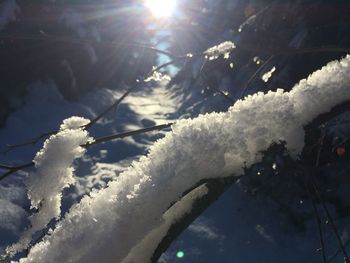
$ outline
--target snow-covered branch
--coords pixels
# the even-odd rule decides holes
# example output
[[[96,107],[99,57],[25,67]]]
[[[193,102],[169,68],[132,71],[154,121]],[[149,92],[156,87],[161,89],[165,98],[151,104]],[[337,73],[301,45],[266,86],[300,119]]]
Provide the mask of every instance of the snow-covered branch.
[[[150,262],[152,254],[139,249],[147,240],[147,247],[156,248],[166,228],[189,211],[187,206],[192,202],[184,202],[185,207],[176,207],[177,214],[167,208],[181,198],[183,194],[203,180],[210,179],[219,180],[225,178],[234,178],[243,174],[243,168],[248,167],[262,159],[262,152],[272,144],[284,141],[291,155],[296,158],[304,146],[304,126],[312,122],[317,116],[330,110],[335,106],[350,99],[350,55],[342,60],[333,62],[298,83],[290,93],[279,90],[265,94],[259,93],[239,101],[225,113],[214,113],[203,115],[191,120],[181,120],[172,126],[172,131],[151,147],[149,154],[137,161],[104,189],[96,191],[85,197],[59,222],[54,231],[32,248],[27,258],[21,259],[20,262],[120,262],[131,258],[133,262]],[[191,198],[196,199],[206,194],[204,188]],[[148,238],[157,234],[157,238]]]

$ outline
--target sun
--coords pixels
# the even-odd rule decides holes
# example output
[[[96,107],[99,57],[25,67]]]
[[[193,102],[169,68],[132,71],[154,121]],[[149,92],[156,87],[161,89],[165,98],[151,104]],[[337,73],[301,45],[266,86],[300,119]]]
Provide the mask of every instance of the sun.
[[[160,18],[170,17],[173,12],[176,4],[176,0],[145,0],[145,6],[150,9],[150,10],[155,17]]]

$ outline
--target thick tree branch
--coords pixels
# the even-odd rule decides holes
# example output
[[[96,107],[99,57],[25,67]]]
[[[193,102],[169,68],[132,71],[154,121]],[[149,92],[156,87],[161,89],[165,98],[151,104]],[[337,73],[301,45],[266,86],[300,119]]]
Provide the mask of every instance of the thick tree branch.
[[[213,203],[230,187],[234,184],[239,177],[232,176],[224,179],[212,179],[204,183],[208,189],[208,194],[198,200],[193,207],[193,209],[190,213],[185,215],[182,220],[180,220],[170,228],[167,234],[158,246],[153,255],[151,262],[156,263],[159,258],[160,258],[161,254],[165,252],[173,241],[198,217]],[[336,116],[349,110],[350,110],[350,102],[345,102],[333,108],[330,112],[323,114],[319,115],[314,121],[305,126],[305,129],[308,130],[313,129],[321,124],[326,122],[330,120]],[[342,244],[342,251],[344,254],[344,245]],[[192,189],[188,190],[191,191]]]
[[[151,263],[156,263],[162,254],[164,252],[165,252],[172,242],[197,218],[213,203],[231,186],[235,183],[238,177],[231,177],[220,179],[211,179],[200,183],[198,187],[202,186],[203,184],[207,187],[208,191],[206,195],[199,199],[194,202],[193,208],[189,214],[184,215],[184,217],[175,224],[171,226],[168,232],[156,249],[153,254],[151,261]]]

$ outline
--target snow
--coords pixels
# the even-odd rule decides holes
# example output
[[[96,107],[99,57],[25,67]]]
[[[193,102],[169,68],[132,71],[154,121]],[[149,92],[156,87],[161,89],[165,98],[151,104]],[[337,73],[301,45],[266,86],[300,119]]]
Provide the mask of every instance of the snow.
[[[174,220],[189,210],[186,208],[169,218],[165,217],[168,207],[181,198],[182,194],[203,179],[243,175],[243,169],[261,160],[262,156],[261,152],[269,147],[274,142],[285,141],[287,148],[293,157],[297,157],[304,145],[304,126],[320,114],[329,111],[333,106],[350,99],[349,83],[350,79],[350,55],[342,60],[332,62],[296,85],[290,93],[280,89],[275,92],[258,93],[239,101],[225,113],[213,113],[199,116],[198,118],[178,121],[166,136],[151,147],[147,156],[142,157],[108,184],[107,188],[91,192],[89,196],[85,196],[57,225],[50,235],[32,248],[27,258],[22,258],[20,262],[61,262],[120,262],[127,257],[136,257],[135,262],[144,262],[149,256],[150,251],[145,254],[137,248],[155,229],[162,229],[168,220]],[[200,197],[204,192],[200,191],[193,199]],[[156,242],[161,238],[157,233]],[[151,247],[157,244],[146,244]],[[259,228],[260,232],[266,230]]]
[[[12,185],[4,186],[0,186],[0,228],[2,235],[2,239],[0,243],[0,247],[4,245],[5,239],[13,239],[15,236],[20,234],[20,229],[24,228],[24,222],[23,218],[28,216],[26,211],[22,207],[26,203],[23,197],[25,193],[24,189],[20,187]]]
[[[25,142],[45,132],[57,130],[62,120],[74,116],[82,116],[92,119],[122,96],[125,91],[119,90],[100,89],[83,96],[77,101],[68,101],[63,98],[52,81],[39,81],[31,84],[28,88],[28,94],[23,105],[10,115],[6,123],[6,128],[0,130],[1,151],[6,149],[5,145]],[[88,193],[93,189],[98,189],[106,187],[107,183],[127,168],[134,159],[143,154],[150,144],[164,133],[163,131],[144,134],[106,143],[89,148],[86,154],[76,162],[76,183],[63,194],[61,214],[65,213],[73,203],[78,202],[82,196]],[[117,111],[112,112],[103,118],[90,129],[90,133],[96,137],[100,137],[108,134],[119,133],[133,129],[138,129],[171,121],[167,116],[177,110],[179,102],[163,84],[143,88],[132,92],[120,105]],[[4,252],[5,247],[17,241],[20,234],[29,222],[29,217],[33,211],[29,211],[29,205],[25,188],[23,184],[23,177],[27,176],[27,170],[9,177],[0,183],[0,199],[9,203],[8,207],[18,208],[23,212],[3,213],[3,218],[0,222],[1,237],[0,250]],[[41,142],[36,144],[15,149],[1,156],[4,163],[15,164],[25,163],[31,160],[42,147]],[[16,193],[16,198],[8,197],[7,193]],[[17,186],[9,188],[7,184],[14,184]],[[13,222],[12,226],[8,227],[7,222]]]
[[[331,62],[320,70],[315,72],[307,78],[300,81],[291,92],[291,94],[295,101],[296,109],[300,117],[304,123],[309,123],[319,112],[327,112],[335,105],[347,99],[349,90],[350,54],[340,61],[335,61]],[[328,78],[327,82],[324,78]]]
[[[90,121],[80,117],[73,117],[64,120],[60,128],[59,132],[46,140],[43,147],[36,155],[33,161],[37,170],[27,178],[26,183],[32,207],[40,210],[30,218],[31,223],[31,227],[23,233],[19,242],[6,250],[11,255],[26,248],[29,244],[33,234],[42,229],[44,229],[51,219],[60,217],[61,209],[61,194],[63,190],[75,182],[73,165],[73,161],[83,155],[86,150],[79,145],[87,143],[90,138],[87,131],[79,128]]]
[[[202,219],[198,219],[195,221],[188,227],[189,231],[194,233],[203,239],[217,240],[221,240],[225,239],[225,236],[221,234],[219,234],[217,230],[208,223]]]
[[[0,199],[0,219],[2,223],[0,228],[8,230],[15,233],[22,223],[22,217],[26,215],[26,213],[24,209],[19,206],[7,201]]]
[[[208,193],[208,189],[204,184],[191,192],[184,197],[179,201],[172,206],[168,211],[166,211],[162,217],[164,222],[158,227],[154,229],[140,242],[130,251],[128,255],[121,263],[145,262],[149,262],[152,257],[153,253],[156,249],[158,245],[166,235],[172,225],[181,219],[182,216],[191,211],[194,202],[199,198],[203,197]],[[205,234],[210,235],[210,238],[216,238],[215,234],[211,232],[207,228],[203,227]]]
[[[264,74],[263,75],[261,79],[265,82],[267,83],[272,76],[276,69],[276,67],[273,67],[273,68]]]
[[[169,76],[165,74],[163,74],[157,71],[154,71],[153,74],[144,80],[145,82],[156,81],[166,81],[166,82],[171,80],[170,76]]]
[[[223,55],[225,59],[228,59],[229,57],[230,52],[236,47],[234,43],[230,41],[225,41],[218,45],[212,47],[208,49],[204,52],[205,57],[210,60],[212,60],[216,59],[221,55]]]
[[[0,3],[0,30],[4,29],[9,22],[16,20],[16,14],[19,10],[19,8],[16,2],[16,0],[5,0]]]

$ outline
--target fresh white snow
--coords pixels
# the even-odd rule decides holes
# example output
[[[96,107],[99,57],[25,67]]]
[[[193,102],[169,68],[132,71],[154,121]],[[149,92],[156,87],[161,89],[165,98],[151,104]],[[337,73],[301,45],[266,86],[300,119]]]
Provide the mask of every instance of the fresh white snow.
[[[226,41],[224,42],[219,44],[208,49],[204,52],[205,57],[210,60],[212,60],[216,59],[221,55],[223,55],[226,60],[228,58],[231,51],[236,47],[234,43],[230,41]]]
[[[101,89],[82,96],[79,101],[74,102],[65,100],[59,92],[52,81],[34,82],[28,88],[29,94],[25,99],[25,103],[8,117],[5,128],[0,130],[0,138],[1,150],[5,150],[5,145],[25,142],[45,132],[56,130],[62,121],[70,116],[81,116],[92,119],[116,100],[121,97],[124,91],[116,90]],[[164,132],[149,132],[141,136],[129,137],[122,140],[109,142],[89,148],[86,154],[75,163],[76,171],[75,184],[63,195],[62,210],[64,214],[72,203],[93,189],[106,187],[107,183],[127,168],[134,159],[148,148],[150,144]],[[156,124],[161,124],[171,121],[167,116],[175,112],[180,102],[166,87],[166,83],[162,82],[158,85],[146,86],[132,92],[124,101],[117,110],[110,113],[93,126],[90,133],[96,137],[142,128]],[[28,210],[29,204],[26,191],[23,184],[27,171],[21,171],[20,173],[12,175],[2,182],[0,186],[0,204],[1,212],[0,228],[4,234],[0,244],[0,251],[4,254],[5,246],[17,241],[20,234],[28,223],[30,214]],[[1,156],[2,162],[18,164],[30,161],[41,148],[41,141],[36,144],[15,149]],[[8,193],[17,193],[16,198],[8,197]]]
[[[6,250],[11,255],[19,251],[26,249],[30,242],[33,234],[40,230],[45,228],[52,218],[59,219],[61,212],[61,199],[63,189],[75,183],[73,161],[83,155],[86,150],[79,145],[87,143],[90,138],[87,131],[79,128],[90,121],[80,117],[73,117],[64,120],[58,133],[51,136],[46,140],[42,149],[35,156],[34,161],[36,169],[34,173],[30,174],[26,181],[26,185],[28,190],[28,196],[31,201],[32,208],[40,209],[30,219],[31,223],[31,227],[23,233],[19,242]]]
[[[304,126],[320,114],[328,111],[334,106],[350,98],[350,55],[342,60],[332,62],[296,85],[291,92],[278,91],[252,95],[238,102],[225,113],[213,113],[199,116],[198,118],[178,121],[169,133],[150,148],[148,155],[135,162],[104,189],[92,192],[71,209],[69,213],[57,225],[55,229],[39,243],[32,248],[27,258],[23,258],[19,262],[120,262],[127,257],[133,257],[132,253],[150,233],[173,219],[165,217],[168,206],[179,199],[184,192],[203,179],[242,175],[244,166],[248,167],[261,159],[261,151],[265,150],[274,142],[284,141],[292,156],[297,157],[304,145]],[[148,250],[146,254],[135,254],[136,262],[146,263],[151,253]],[[174,218],[180,218],[182,213],[175,213]],[[156,244],[146,244],[151,247]],[[155,241],[160,240],[158,235]]]
[[[276,71],[276,67],[272,67],[271,70],[270,70],[262,75],[261,79],[265,82],[267,83],[272,76],[275,71]]]

